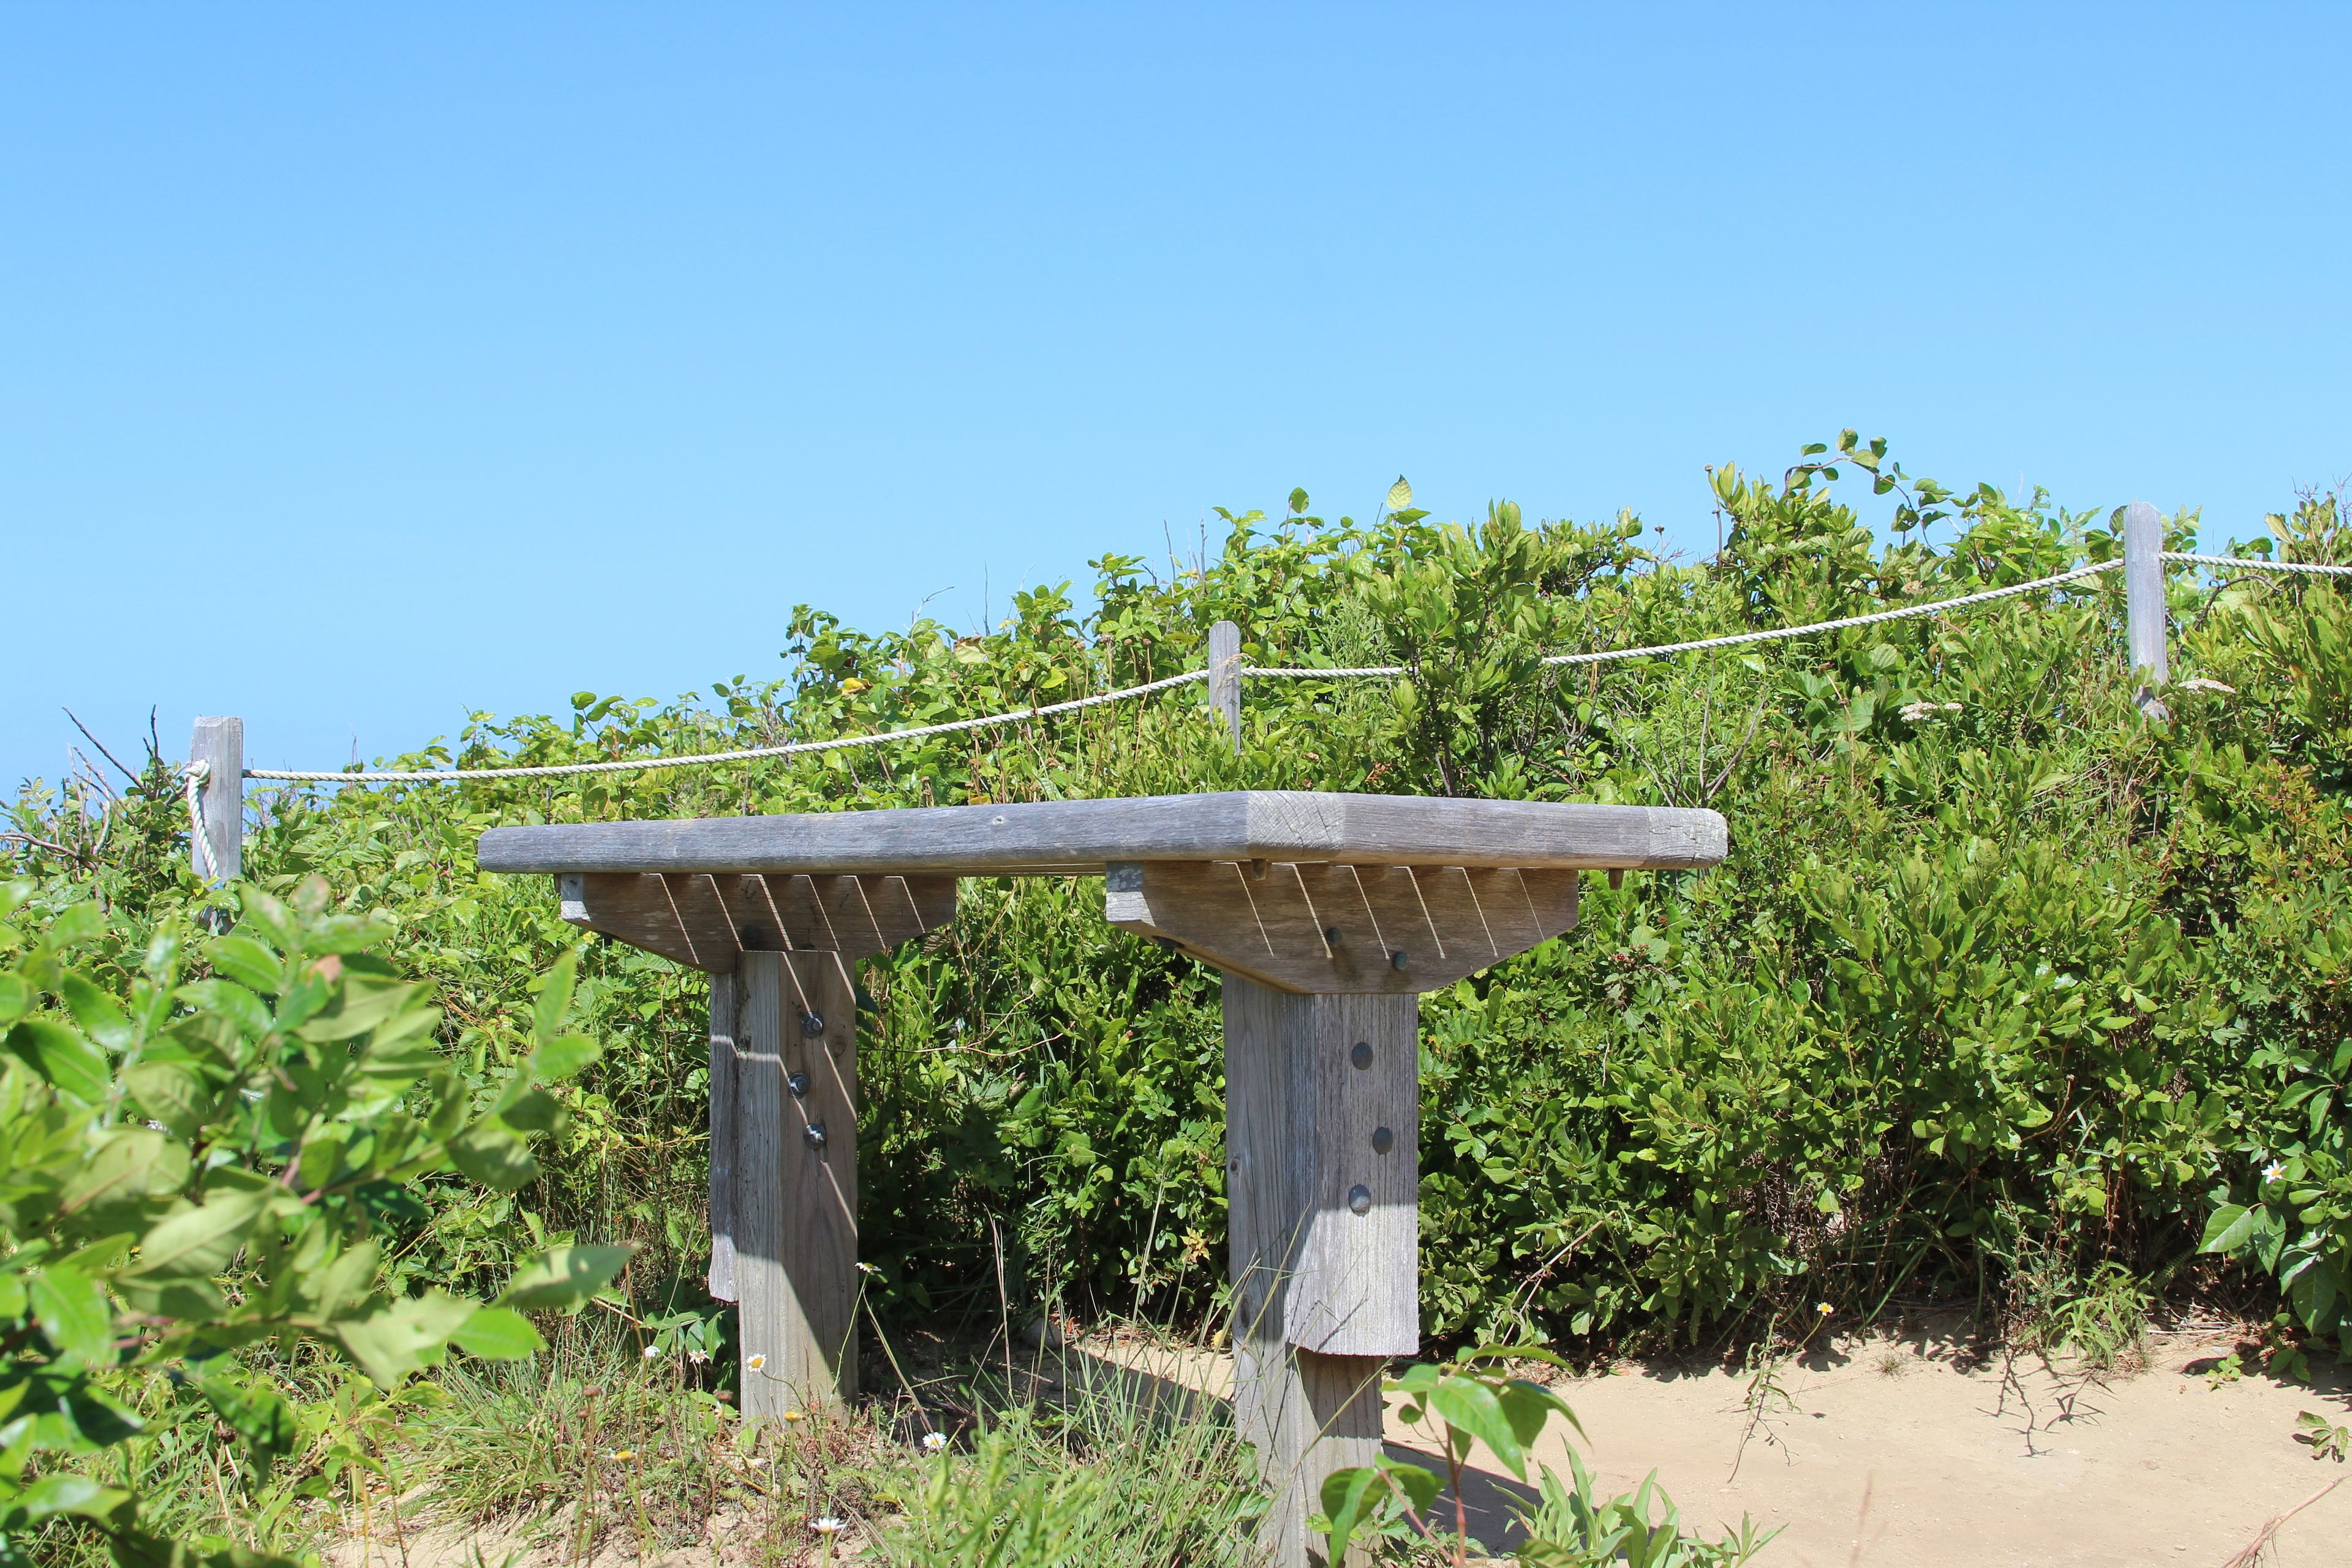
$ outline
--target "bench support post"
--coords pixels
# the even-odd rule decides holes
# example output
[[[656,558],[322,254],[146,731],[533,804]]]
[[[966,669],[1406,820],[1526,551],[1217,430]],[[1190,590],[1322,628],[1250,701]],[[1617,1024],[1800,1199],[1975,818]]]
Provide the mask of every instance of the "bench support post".
[[[856,1393],[857,1274],[855,994],[846,962],[835,952],[746,952],[733,976],[715,976],[712,995],[712,1292],[738,1301],[742,1376],[741,1408],[746,1421],[779,1420],[786,1410],[838,1409]]]
[[[1235,1416],[1276,1500],[1262,1528],[1269,1562],[1283,1568],[1324,1563],[1324,1542],[1306,1530],[1325,1479],[1337,1469],[1373,1463],[1381,1452],[1383,1402],[1379,1384],[1389,1357],[1417,1354],[1417,995],[1282,994],[1231,973],[1224,978],[1230,1270],[1234,1288]]]

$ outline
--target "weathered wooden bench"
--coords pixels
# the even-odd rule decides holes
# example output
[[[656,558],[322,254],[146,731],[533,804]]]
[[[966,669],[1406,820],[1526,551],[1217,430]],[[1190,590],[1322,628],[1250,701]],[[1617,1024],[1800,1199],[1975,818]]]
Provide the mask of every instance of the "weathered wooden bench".
[[[1384,1363],[1418,1352],[1417,998],[1572,928],[1582,871],[1709,868],[1727,853],[1725,820],[1713,811],[1286,792],[1233,794],[491,829],[479,843],[485,870],[554,874],[564,920],[710,973],[712,1295],[740,1303],[740,1338],[746,1419],[776,1418],[787,1406],[839,1402],[856,1390],[856,1213],[854,962],[918,938],[953,918],[958,876],[1105,876],[1107,921],[1187,952],[1224,973],[1229,1223],[1237,1417],[1277,1496],[1265,1537],[1273,1563],[1305,1564],[1313,1548],[1304,1526],[1326,1475],[1378,1455]]]

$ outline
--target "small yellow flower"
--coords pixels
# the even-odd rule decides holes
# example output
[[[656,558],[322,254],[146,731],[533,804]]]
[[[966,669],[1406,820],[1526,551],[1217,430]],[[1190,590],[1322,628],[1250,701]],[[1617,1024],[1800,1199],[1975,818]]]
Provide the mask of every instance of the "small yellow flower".
[[[617,1449],[610,1452],[605,1456],[607,1459],[615,1462],[625,1463],[632,1461],[635,1457],[633,1449]]]
[[[745,1363],[746,1369],[754,1372],[760,1371],[764,1367],[765,1362],[764,1354],[753,1354],[746,1359]]]
[[[1816,1310],[1818,1314],[1824,1318],[1831,1316],[1833,1309],[1830,1303],[1824,1301],[1818,1304]]]
[[[782,1419],[789,1423],[799,1423],[805,1419],[804,1414],[797,1409],[787,1409],[782,1414]]]

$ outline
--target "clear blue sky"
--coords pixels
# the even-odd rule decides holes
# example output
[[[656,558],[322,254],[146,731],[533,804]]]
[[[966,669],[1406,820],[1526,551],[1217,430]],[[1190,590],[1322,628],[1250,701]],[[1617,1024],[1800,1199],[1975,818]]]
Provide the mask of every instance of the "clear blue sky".
[[[576,689],[656,696],[777,668],[790,605],[806,600],[872,626],[930,612],[969,626],[1018,583],[1084,578],[1088,556],[1197,539],[1212,507],[1274,506],[1293,484],[1360,516],[1401,471],[1441,518],[1507,495],[1543,517],[1638,510],[1685,550],[1713,548],[1704,466],[1783,467],[1798,444],[1850,424],[1890,437],[1907,468],[1958,482],[2042,483],[2068,505],[2202,505],[2213,538],[2352,470],[2347,351],[2352,147],[2341,102],[2352,13],[2323,7],[1351,7],[23,5],[0,10],[0,496],[12,649],[0,710],[0,779],[60,773],[69,704],[110,742],[131,742],[153,705],[174,756],[196,711],[243,713],[253,765],[334,766],[455,732],[467,710],[560,710]]]

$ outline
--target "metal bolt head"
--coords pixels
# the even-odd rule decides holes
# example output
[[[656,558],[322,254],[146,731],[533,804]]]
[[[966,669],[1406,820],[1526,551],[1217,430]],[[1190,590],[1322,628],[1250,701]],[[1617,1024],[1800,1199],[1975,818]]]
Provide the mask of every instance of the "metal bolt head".
[[[1350,1059],[1354,1067],[1359,1069],[1368,1069],[1372,1064],[1374,1058],[1373,1049],[1368,1042],[1358,1042],[1351,1049]]]
[[[1341,929],[1335,925],[1325,929],[1323,935],[1327,945],[1336,946],[1340,944],[1342,937]]]
[[[1402,972],[1407,966],[1407,955],[1402,950],[1391,952],[1391,962],[1392,969]]]
[[[803,1129],[803,1142],[813,1149],[824,1149],[827,1142],[826,1129],[822,1121],[808,1123]]]
[[[1371,1136],[1371,1145],[1376,1153],[1385,1155],[1394,1147],[1395,1135],[1390,1127],[1381,1126],[1375,1129]]]
[[[801,1017],[800,1026],[804,1037],[814,1037],[823,1034],[824,1027],[824,1021],[821,1015],[813,1010],[804,1013]]]
[[[795,1099],[804,1098],[811,1086],[811,1081],[807,1073],[795,1071],[789,1074],[786,1080],[786,1086],[791,1095]]]
[[[1352,1187],[1348,1195],[1348,1205],[1350,1211],[1360,1216],[1367,1214],[1372,1205],[1372,1197],[1368,1185],[1359,1184]]]

